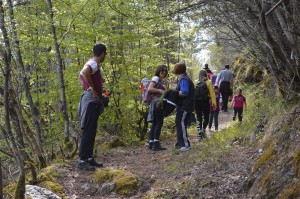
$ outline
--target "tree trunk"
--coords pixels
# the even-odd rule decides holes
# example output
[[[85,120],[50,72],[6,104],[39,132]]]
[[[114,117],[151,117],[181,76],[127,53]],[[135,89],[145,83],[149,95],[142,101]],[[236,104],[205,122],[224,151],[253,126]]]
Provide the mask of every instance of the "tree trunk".
[[[38,110],[34,102],[33,101],[32,96],[30,90],[29,81],[27,77],[26,72],[23,61],[19,45],[19,39],[17,34],[14,16],[12,1],[8,0],[9,9],[11,25],[12,27],[13,40],[15,45],[16,51],[16,61],[18,66],[21,70],[23,75],[22,79],[24,88],[25,88],[25,94],[33,117],[34,125],[36,133],[36,138],[38,146],[40,151],[43,151],[42,146],[41,135],[41,131],[39,119],[40,115]]]
[[[11,60],[11,49],[9,39],[5,25],[5,13],[3,8],[3,4],[2,0],[0,0],[0,28],[3,35],[4,42],[5,46],[5,51],[1,53],[3,56],[5,66],[4,71],[4,97],[3,101],[4,107],[4,115],[5,129],[11,143],[12,150],[18,163],[19,171],[19,180],[16,189],[16,193],[15,198],[19,199],[23,199],[24,198],[25,190],[25,180],[24,157],[24,152],[22,152],[23,148],[17,144],[12,133],[10,124],[9,103],[9,98],[10,92],[9,88],[10,82]],[[18,149],[20,148],[21,150]]]
[[[0,199],[3,199],[3,182],[2,167],[2,162],[0,158]]]
[[[46,0],[47,5],[49,10],[49,14],[51,26],[51,28],[53,36],[53,40],[55,48],[56,54],[57,59],[59,64],[58,67],[58,73],[60,85],[61,101],[61,108],[63,116],[64,122],[64,131],[66,140],[64,141],[68,141],[69,136],[70,138],[69,128],[69,124],[68,109],[67,104],[65,91],[65,87],[63,73],[63,61],[61,56],[60,49],[57,39],[56,28],[54,24],[54,17],[52,5],[52,1],[50,0]]]

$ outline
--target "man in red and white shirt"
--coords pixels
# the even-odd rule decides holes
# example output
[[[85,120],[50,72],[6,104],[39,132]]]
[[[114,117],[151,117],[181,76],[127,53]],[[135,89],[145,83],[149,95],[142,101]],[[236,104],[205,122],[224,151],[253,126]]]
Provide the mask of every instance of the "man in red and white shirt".
[[[94,56],[88,61],[84,65],[80,73],[79,78],[81,83],[84,90],[83,94],[81,95],[80,102],[78,109],[78,113],[80,116],[80,124],[82,131],[79,150],[79,154],[80,160],[78,161],[77,168],[81,170],[92,171],[99,167],[103,167],[103,164],[96,162],[93,155],[93,151],[95,140],[96,133],[97,129],[97,122],[99,117],[104,110],[104,105],[101,99],[102,94],[103,90],[103,80],[100,68],[100,65],[104,60],[106,56],[106,46],[101,43],[96,43],[93,48],[93,52]]]

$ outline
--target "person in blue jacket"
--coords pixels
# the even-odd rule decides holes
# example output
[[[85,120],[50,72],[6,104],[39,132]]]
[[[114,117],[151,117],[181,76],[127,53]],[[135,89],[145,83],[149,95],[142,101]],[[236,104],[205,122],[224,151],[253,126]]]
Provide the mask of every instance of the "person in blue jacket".
[[[175,122],[176,123],[177,139],[176,148],[180,151],[186,151],[190,149],[190,143],[188,139],[187,126],[191,115],[194,108],[194,86],[193,82],[187,74],[186,71],[186,67],[185,63],[180,62],[180,63],[175,64],[173,72],[177,76],[178,80],[178,85],[177,83],[176,89],[179,93],[178,96],[177,112]]]

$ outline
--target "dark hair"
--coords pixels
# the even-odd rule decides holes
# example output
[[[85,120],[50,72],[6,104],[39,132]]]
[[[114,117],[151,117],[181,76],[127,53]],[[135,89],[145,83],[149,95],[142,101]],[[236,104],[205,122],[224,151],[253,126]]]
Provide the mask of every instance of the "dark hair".
[[[205,64],[205,69],[208,69],[208,64]]]
[[[159,77],[160,72],[166,70],[167,72],[167,66],[165,65],[159,65],[156,70],[155,72],[155,76],[158,76]]]
[[[219,89],[218,85],[214,85],[215,90],[216,89]]]
[[[225,68],[229,69],[229,65],[227,63],[224,68]]]
[[[96,43],[93,48],[94,57],[95,56],[99,56],[103,53],[106,53],[106,46],[104,44],[100,43]]]
[[[186,67],[185,63],[179,62],[181,63],[176,63],[174,67],[173,72],[175,74],[182,74],[186,73]]]
[[[200,70],[199,75],[199,81],[204,81],[202,80],[206,81],[207,79],[207,71],[203,69],[204,70]]]

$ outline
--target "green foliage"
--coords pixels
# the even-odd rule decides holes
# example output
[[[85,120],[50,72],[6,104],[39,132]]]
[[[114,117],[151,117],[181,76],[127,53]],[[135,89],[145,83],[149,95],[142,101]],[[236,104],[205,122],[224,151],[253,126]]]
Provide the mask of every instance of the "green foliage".
[[[95,42],[101,42],[107,45],[108,53],[105,61],[101,66],[102,73],[105,80],[104,89],[108,89],[111,94],[110,105],[101,116],[99,120],[99,126],[110,134],[119,136],[126,142],[136,143],[145,138],[148,130],[145,120],[148,108],[141,104],[140,80],[145,77],[151,78],[157,66],[163,64],[167,65],[171,73],[174,64],[180,60],[185,60],[188,66],[189,73],[193,74],[193,67],[198,65],[192,54],[196,52],[196,45],[193,41],[198,31],[190,20],[189,14],[177,13],[181,6],[188,6],[195,1],[178,3],[171,1],[153,1],[149,2],[144,0],[122,2],[118,0],[103,2],[94,0],[86,1],[67,0],[62,2],[58,1],[52,1],[54,18],[53,22],[56,28],[59,46],[64,66],[63,70],[70,125],[75,137],[80,134],[79,119],[77,115],[77,107],[82,91],[78,78],[79,73],[85,62],[92,57],[92,47]],[[42,148],[45,153],[60,155],[59,151],[64,149],[64,123],[61,104],[61,90],[58,75],[58,66],[49,16],[49,10],[46,3],[42,1],[35,1],[13,7],[17,33],[19,38],[21,54],[25,68],[25,73],[13,60],[12,65],[12,85],[18,95],[18,100],[24,112],[25,119],[34,133],[34,121],[26,98],[22,78],[27,77],[34,103],[37,107],[41,129]],[[8,19],[5,25],[11,35],[11,24]],[[28,148],[26,150],[30,156],[34,156],[35,152]],[[0,58],[0,67],[4,65],[3,59]],[[15,45],[12,45],[12,52],[16,52]],[[25,146],[29,145],[28,140],[25,139]],[[7,144],[0,142],[1,147]],[[9,41],[13,44],[11,36]],[[4,155],[6,159],[12,159]],[[8,8],[6,12],[8,17]]]

